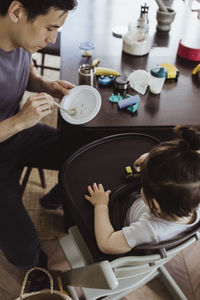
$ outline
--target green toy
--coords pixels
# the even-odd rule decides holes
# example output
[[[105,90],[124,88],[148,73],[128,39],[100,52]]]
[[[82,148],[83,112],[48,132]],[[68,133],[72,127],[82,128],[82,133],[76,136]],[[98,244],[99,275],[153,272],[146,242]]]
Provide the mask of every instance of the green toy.
[[[123,98],[119,93],[116,95],[112,94],[109,98],[109,101],[113,103],[116,103],[123,99]]]

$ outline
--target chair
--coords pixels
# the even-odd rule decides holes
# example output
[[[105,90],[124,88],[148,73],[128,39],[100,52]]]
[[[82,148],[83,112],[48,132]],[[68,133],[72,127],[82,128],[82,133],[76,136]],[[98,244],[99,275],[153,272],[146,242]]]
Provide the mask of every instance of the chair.
[[[68,235],[60,239],[60,245],[71,267],[73,269],[63,274],[63,283],[68,286],[68,288],[74,300],[79,300],[75,287],[77,286],[81,288],[86,300],[92,300],[102,298],[106,300],[115,300],[119,299],[140,287],[146,284],[155,278],[159,278],[171,295],[173,299],[188,300],[164,266],[164,265],[182,250],[195,242],[200,235],[200,224],[194,233],[182,242],[170,249],[165,251],[166,257],[162,257],[162,255],[158,253],[147,255],[137,255],[120,257],[111,261],[103,260],[99,262],[95,262],[77,226],[71,227]]]
[[[32,170],[32,167],[27,167],[27,168],[24,175],[21,185],[21,194],[23,195],[25,189],[29,178],[30,174]],[[44,173],[43,169],[39,168],[38,169],[38,170],[41,182],[41,185],[44,189],[46,186],[46,185]]]
[[[38,52],[42,54],[42,58],[40,66],[35,59],[33,60],[36,68],[40,68],[41,75],[45,74],[44,73],[44,69],[47,69],[59,71],[61,69],[54,67],[45,65],[45,56],[46,54],[51,55],[60,56],[60,47],[61,33],[62,32],[58,31],[57,39],[55,44],[49,44],[44,48],[38,51]]]
[[[66,162],[63,167],[63,171],[60,175],[60,180],[62,181],[67,200],[64,204],[64,209],[66,228],[68,228],[73,225],[77,224],[84,238],[87,236],[87,243],[90,244],[91,238],[93,235],[93,224],[91,216],[93,216],[93,208],[87,201],[83,201],[83,196],[87,191],[87,186],[95,182],[99,182],[103,183],[105,187],[113,190],[116,186],[120,185],[126,181],[124,177],[125,170],[125,166],[129,165],[143,153],[150,151],[150,149],[159,143],[157,139],[148,135],[132,133],[123,133],[103,138],[86,145],[72,155]],[[95,259],[102,259],[101,253],[96,255]],[[93,240],[90,246],[93,250]],[[96,253],[95,248],[92,252]]]
[[[134,290],[144,285],[156,277],[159,277],[171,294],[174,299],[186,300],[187,299],[165,268],[164,264],[174,257],[177,253],[197,240],[200,235],[200,225],[186,236],[182,237],[178,240],[174,240],[155,246],[144,245],[137,249],[132,251],[121,257],[106,255],[99,251],[94,237],[93,208],[83,197],[86,192],[86,187],[93,182],[102,182],[106,188],[112,189],[120,184],[126,183],[123,174],[124,167],[131,164],[142,153],[147,152],[160,142],[151,136],[131,133],[125,133],[107,137],[93,142],[85,146],[76,152],[69,158],[65,164],[61,175],[64,191],[66,195],[66,203],[64,203],[64,216],[66,220],[66,225],[69,224],[69,217],[74,216],[70,221],[70,225],[77,224],[70,227],[66,236],[62,237],[59,241],[68,261],[71,266],[71,270],[63,274],[63,283],[67,286],[74,300],[79,300],[78,296],[74,287],[79,286],[87,300],[91,300],[101,298],[109,300],[113,299],[117,300]],[[138,255],[138,251],[142,251],[142,255]]]

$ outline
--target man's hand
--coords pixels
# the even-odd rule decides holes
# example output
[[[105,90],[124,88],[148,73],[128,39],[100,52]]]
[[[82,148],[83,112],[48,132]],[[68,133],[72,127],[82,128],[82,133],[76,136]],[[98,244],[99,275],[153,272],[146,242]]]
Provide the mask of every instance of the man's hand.
[[[69,82],[60,80],[53,81],[45,79],[43,79],[43,87],[46,92],[52,96],[56,98],[61,98],[65,95],[67,95],[69,94],[71,89],[75,87],[75,85]]]
[[[45,93],[41,93],[34,96],[29,97],[27,101],[24,105],[21,110],[17,115],[18,115],[18,121],[21,125],[23,129],[29,128],[35,125],[44,117],[51,113],[51,112],[53,105],[53,97]]]
[[[103,204],[108,205],[109,201],[109,196],[111,192],[110,190],[109,190],[105,192],[102,184],[98,184],[98,187],[96,183],[94,183],[92,187],[90,186],[88,186],[89,197],[88,195],[85,195],[85,199],[87,200],[94,206],[101,204]]]
[[[53,97],[57,98],[61,98],[65,95],[68,95],[71,89],[75,87],[75,85],[69,82],[61,80],[50,80],[44,77],[39,74],[34,66],[33,62],[31,61],[30,71],[28,84],[27,86],[27,90],[31,92],[39,93],[44,92],[51,95]]]

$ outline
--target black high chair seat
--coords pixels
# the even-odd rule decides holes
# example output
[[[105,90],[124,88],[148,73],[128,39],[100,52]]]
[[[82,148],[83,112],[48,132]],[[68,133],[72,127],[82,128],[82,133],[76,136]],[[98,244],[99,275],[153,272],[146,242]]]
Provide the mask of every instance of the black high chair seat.
[[[67,228],[75,224],[76,224],[87,243],[88,246],[95,260],[99,260],[107,258],[112,259],[112,256],[105,256],[98,248],[95,240],[93,214],[94,209],[90,203],[84,199],[84,195],[87,194],[87,186],[95,183],[103,183],[105,190],[110,189],[111,191],[121,184],[126,183],[125,174],[125,166],[132,165],[135,159],[144,153],[149,151],[160,142],[157,139],[149,135],[129,133],[124,133],[103,138],[95,141],[83,147],[72,155],[67,161],[63,167],[63,171],[61,176],[66,198],[64,205],[64,214]]]

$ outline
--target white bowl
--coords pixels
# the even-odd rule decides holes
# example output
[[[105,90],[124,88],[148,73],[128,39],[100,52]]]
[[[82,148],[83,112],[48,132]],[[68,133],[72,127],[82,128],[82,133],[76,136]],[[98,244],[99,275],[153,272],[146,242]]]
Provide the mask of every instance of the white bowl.
[[[98,113],[100,109],[102,100],[101,101],[101,96],[98,91],[94,87],[86,85],[79,85],[72,89],[69,95],[65,95],[62,100],[61,102],[61,106],[66,109],[70,109],[74,108],[76,109],[76,113],[74,115],[70,115],[65,112],[61,109],[60,110],[61,115],[63,119],[69,123],[77,125],[86,123],[92,120]]]

